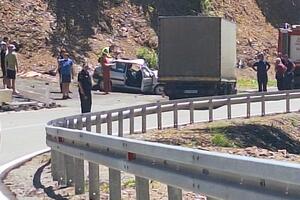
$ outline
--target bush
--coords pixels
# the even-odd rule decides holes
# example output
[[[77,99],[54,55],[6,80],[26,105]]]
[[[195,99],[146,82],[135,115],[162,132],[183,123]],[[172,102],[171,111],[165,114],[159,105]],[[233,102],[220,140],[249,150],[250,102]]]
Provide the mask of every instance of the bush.
[[[157,54],[155,50],[148,48],[144,47],[139,49],[138,48],[137,54],[137,58],[143,59],[147,62],[148,66],[149,67],[155,69],[159,68],[158,67],[158,58]]]
[[[228,138],[227,139],[225,135],[221,134],[216,134],[212,137],[212,141],[213,145],[220,147],[232,147],[236,146],[234,144],[234,142],[230,141]]]

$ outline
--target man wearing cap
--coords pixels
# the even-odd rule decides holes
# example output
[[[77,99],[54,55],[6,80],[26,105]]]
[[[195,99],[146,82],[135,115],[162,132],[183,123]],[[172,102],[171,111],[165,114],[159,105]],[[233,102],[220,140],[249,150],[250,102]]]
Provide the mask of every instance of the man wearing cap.
[[[10,88],[13,90],[13,94],[18,94],[18,92],[16,90],[15,82],[16,76],[17,71],[18,73],[18,62],[16,54],[14,51],[15,50],[15,46],[11,44],[9,45],[8,46],[8,52],[5,57],[5,60],[6,76],[8,88]]]
[[[5,62],[5,58],[7,50],[6,42],[2,41],[0,45],[1,45],[1,50],[0,54],[1,64],[2,75],[3,81],[3,87],[5,90],[6,86],[6,73]]]
[[[252,67],[257,73],[257,77],[259,92],[263,92],[262,91],[266,92],[267,90],[268,75],[267,72],[270,68],[270,64],[266,61],[264,59],[264,55],[263,53],[259,53],[257,57],[258,57],[259,61],[255,63],[254,64]]]
[[[89,70],[89,66],[87,62],[83,64],[82,69],[78,74],[78,81],[79,91],[81,106],[81,111],[82,113],[86,113],[91,112],[92,100],[91,89],[92,91],[92,85],[91,78],[88,71]]]

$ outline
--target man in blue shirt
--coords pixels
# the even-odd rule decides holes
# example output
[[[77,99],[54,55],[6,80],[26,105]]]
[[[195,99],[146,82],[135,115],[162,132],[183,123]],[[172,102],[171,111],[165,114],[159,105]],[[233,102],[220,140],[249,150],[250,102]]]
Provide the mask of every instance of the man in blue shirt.
[[[63,55],[63,59],[59,59],[60,71],[62,86],[62,91],[63,95],[62,99],[68,99],[70,98],[69,93],[70,90],[69,89],[70,84],[73,77],[73,61],[69,58],[69,54],[66,52],[64,52]]]
[[[262,91],[266,92],[267,90],[268,75],[267,72],[270,68],[270,64],[266,61],[264,59],[264,55],[265,54],[261,53],[257,56],[259,60],[259,61],[255,63],[254,64],[252,67],[257,73],[257,77],[259,92],[263,92]]]

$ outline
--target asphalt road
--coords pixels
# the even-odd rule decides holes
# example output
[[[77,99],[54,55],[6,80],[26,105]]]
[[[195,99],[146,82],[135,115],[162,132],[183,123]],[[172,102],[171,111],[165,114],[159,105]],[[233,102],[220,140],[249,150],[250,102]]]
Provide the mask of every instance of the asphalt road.
[[[37,111],[15,112],[9,112],[0,114],[1,129],[0,134],[1,138],[0,149],[0,166],[27,154],[46,148],[45,139],[45,124],[50,120],[61,117],[80,113],[80,109],[77,88],[72,88],[73,94],[72,92],[73,99],[69,100],[58,100],[61,98],[61,94],[57,93],[58,89],[56,84],[51,84],[51,98],[55,99],[58,104],[62,105],[62,107],[54,109],[46,109]],[[92,111],[98,111],[154,102],[159,101],[166,101],[162,97],[154,95],[131,94],[125,93],[113,93],[109,95],[103,95],[96,91],[93,95],[93,104]],[[28,80],[19,80],[18,86],[24,89],[43,93],[44,82]],[[266,105],[266,113],[268,114],[282,112],[285,107],[285,101],[277,101],[275,102],[268,102]],[[244,117],[246,114],[246,105],[236,105],[232,107],[232,117]],[[221,107],[214,110],[214,119],[223,119],[227,117],[226,107]],[[195,121],[200,122],[208,120],[208,111],[197,111],[195,114]],[[251,104],[251,115],[260,115],[261,110],[261,106],[258,102],[254,104]],[[173,117],[172,113],[163,113],[163,121],[164,125],[171,125]],[[189,118],[189,113],[186,111],[179,111],[179,123],[185,123]],[[156,115],[147,117],[147,127],[156,127]],[[291,100],[291,110],[298,111],[300,107],[300,100]],[[141,129],[140,124],[141,119],[136,119],[136,129],[137,131]],[[128,130],[128,123],[124,121],[124,131]],[[105,130],[105,125],[102,129]]]
[[[57,93],[58,89],[56,84],[51,84],[51,98],[56,99],[55,101],[63,107],[52,109],[46,109],[35,111],[9,112],[0,114],[0,138],[1,136],[0,145],[0,166],[25,155],[46,148],[45,137],[45,124],[50,120],[61,117],[80,113],[80,103],[78,97],[78,92],[76,87],[72,88],[72,99],[68,100],[60,100],[61,94]],[[164,100],[161,96],[123,93],[113,93],[109,95],[103,95],[99,92],[94,92],[93,97],[93,102],[92,111],[99,111],[127,106],[150,103],[155,102],[159,100],[163,101]],[[29,90],[40,93],[43,93],[44,89],[44,82],[40,81],[24,80],[19,80],[18,84],[19,88]]]

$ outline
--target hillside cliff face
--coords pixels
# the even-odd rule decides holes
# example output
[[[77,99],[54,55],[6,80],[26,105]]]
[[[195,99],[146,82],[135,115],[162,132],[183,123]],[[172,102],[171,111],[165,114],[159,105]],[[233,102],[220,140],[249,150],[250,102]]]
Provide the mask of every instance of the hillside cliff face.
[[[276,53],[277,41],[277,27],[286,22],[294,24],[300,21],[299,11],[300,7],[300,2],[295,0],[215,0],[211,1],[197,0],[100,0],[70,0],[66,1],[56,0],[0,0],[0,28],[1,36],[8,36],[22,45],[20,53],[22,71],[35,70],[44,70],[56,65],[55,57],[59,47],[65,46],[78,63],[87,57],[95,65],[97,58],[97,54],[102,47],[111,44],[119,45],[124,57],[134,57],[137,49],[143,46],[157,49],[157,16],[162,15],[197,15],[208,14],[224,17],[237,23],[237,44],[238,59],[246,63],[251,62],[255,54],[259,51],[264,51],[269,55],[269,59],[273,59]],[[243,69],[241,75],[248,75],[254,73]],[[203,12],[203,8],[210,9]]]

